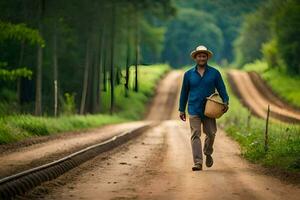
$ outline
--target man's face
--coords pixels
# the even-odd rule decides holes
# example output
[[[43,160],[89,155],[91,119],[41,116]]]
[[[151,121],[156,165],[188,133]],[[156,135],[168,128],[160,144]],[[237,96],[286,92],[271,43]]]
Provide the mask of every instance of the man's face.
[[[205,53],[199,52],[201,53],[197,53],[195,57],[195,61],[196,61],[198,65],[202,65],[206,64],[208,59],[208,55]]]

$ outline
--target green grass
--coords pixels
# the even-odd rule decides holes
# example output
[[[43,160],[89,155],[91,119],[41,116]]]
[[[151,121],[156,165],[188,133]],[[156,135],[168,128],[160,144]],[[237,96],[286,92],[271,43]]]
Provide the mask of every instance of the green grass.
[[[264,150],[264,142],[265,120],[250,115],[250,112],[240,103],[238,99],[233,93],[228,83],[227,78],[225,75],[226,69],[222,69],[218,68],[223,75],[223,78],[230,98],[229,109],[221,118],[216,121],[224,128],[226,132],[240,144],[243,156],[247,159],[255,163],[258,163],[268,167],[290,172],[300,172],[300,125],[296,125],[274,122],[269,122],[269,149],[266,153]],[[249,122],[248,121],[248,116],[251,116]]]
[[[82,115],[62,116],[57,118],[49,117],[37,117],[30,115],[18,115],[3,117],[0,120],[0,143],[5,144],[22,140],[29,137],[49,135],[69,131],[83,130],[83,129],[101,126],[106,124],[110,124],[124,122],[129,120],[116,115],[116,116],[103,115],[100,114],[96,115],[90,115],[80,116]]]
[[[115,88],[115,105],[116,107],[114,115],[109,114],[110,90],[102,93],[102,101],[103,113],[92,115],[81,115],[61,116],[57,118],[51,117],[37,117],[30,115],[18,115],[4,116],[0,117],[0,144],[6,144],[22,140],[27,138],[47,135],[70,131],[77,131],[95,127],[99,127],[106,124],[110,124],[141,119],[145,113],[146,105],[154,93],[154,89],[159,79],[171,68],[167,65],[153,65],[149,66],[139,66],[139,93],[132,91],[133,85],[133,75],[134,71],[131,69],[131,73],[129,98],[124,97],[125,91],[123,85],[117,85]]]
[[[116,105],[116,111],[118,112],[119,116],[127,118],[136,120],[141,118],[145,113],[145,109],[146,109],[145,105],[154,94],[154,89],[157,83],[163,74],[164,74],[171,69],[168,65],[153,65],[149,66],[141,66],[138,71],[140,75],[139,78],[139,83],[138,87],[140,91],[137,93],[131,90],[129,93],[129,98],[125,98],[125,89],[122,85],[115,87]],[[103,108],[105,113],[109,113],[110,99],[110,92],[103,92],[101,97],[103,101]],[[134,87],[134,70],[135,69],[131,68],[130,73],[131,78],[129,82],[130,89]],[[108,91],[110,91],[110,87],[108,87]]]
[[[242,68],[246,71],[258,71],[261,76],[277,95],[292,105],[300,108],[300,92],[299,88],[300,82],[300,76],[294,75],[289,74],[282,69],[272,69],[268,68],[267,63],[262,61],[255,61],[257,62],[247,64]]]

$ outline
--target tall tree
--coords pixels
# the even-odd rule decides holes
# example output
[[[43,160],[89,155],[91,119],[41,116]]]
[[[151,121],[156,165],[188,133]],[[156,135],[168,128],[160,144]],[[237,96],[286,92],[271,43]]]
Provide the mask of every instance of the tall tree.
[[[84,114],[85,111],[86,101],[88,86],[89,71],[90,61],[90,38],[88,38],[86,42],[86,56],[84,70],[84,75],[83,82],[82,93],[80,109],[80,114]]]
[[[137,92],[138,92],[138,67],[139,63],[140,45],[140,33],[139,16],[139,4],[136,4],[135,11],[135,78],[134,91]]]
[[[43,56],[43,49],[41,45],[38,45],[37,60],[36,79],[36,85],[35,104],[35,115],[41,115],[42,113],[42,74]],[[45,0],[40,0],[39,3],[38,25],[39,31],[42,36],[43,34],[43,24],[45,8]]]
[[[110,64],[111,62],[110,69],[110,86],[111,92],[110,90],[111,95],[110,108],[110,113],[112,114],[114,111],[114,101],[115,96],[114,91],[114,49],[115,43],[114,45],[115,37],[115,20],[116,20],[115,16],[115,12],[116,8],[114,4],[112,6],[112,16],[111,33],[111,57]]]

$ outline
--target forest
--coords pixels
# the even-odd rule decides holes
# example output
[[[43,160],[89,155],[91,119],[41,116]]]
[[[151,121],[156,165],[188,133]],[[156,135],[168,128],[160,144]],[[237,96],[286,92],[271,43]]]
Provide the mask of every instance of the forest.
[[[169,0],[163,1],[121,1],[94,0],[84,1],[76,0],[69,1],[21,0],[12,2],[6,1],[1,1],[1,30],[0,34],[1,48],[1,79],[1,115],[15,112],[30,113],[36,115],[51,115],[56,116],[64,112],[70,112],[70,105],[72,108],[71,112],[80,114],[100,112],[100,93],[111,93],[110,112],[114,112],[114,91],[115,85],[124,84],[125,89],[129,91],[129,66],[135,66],[135,81],[132,90],[138,92],[138,64],[143,63],[142,55],[146,54],[155,60],[158,56],[162,46],[163,29],[159,26],[159,22],[173,15],[175,11]]]
[[[123,85],[125,90],[124,96],[128,96],[128,90],[139,92],[138,65],[150,65],[156,63],[167,63],[174,68],[179,68],[193,63],[188,53],[200,43],[209,47],[214,53],[213,62],[225,67],[229,65],[241,67],[256,60],[263,60],[267,63],[269,68],[277,68],[288,74],[300,74],[299,56],[300,48],[300,31],[299,27],[300,19],[300,5],[298,0],[288,0],[284,1],[274,0],[263,1],[257,0],[252,1],[218,0],[207,1],[203,0],[154,0],[129,0],[91,0],[83,1],[79,0],[65,1],[27,0],[5,1],[1,0],[0,5],[1,9],[0,20],[0,116],[22,113],[37,115],[57,116],[69,113],[77,114],[98,113],[113,113],[116,109],[114,105],[117,97],[114,91],[115,86]],[[101,99],[103,95],[109,96],[109,109],[105,109]],[[131,68],[134,72],[130,73]]]

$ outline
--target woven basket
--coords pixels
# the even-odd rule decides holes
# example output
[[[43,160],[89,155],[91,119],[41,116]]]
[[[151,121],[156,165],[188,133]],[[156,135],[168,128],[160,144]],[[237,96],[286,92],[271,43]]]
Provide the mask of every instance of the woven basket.
[[[224,106],[225,105],[217,92],[214,93],[205,99],[207,99],[205,106],[205,108],[204,115],[211,118],[219,118],[225,113],[223,112]]]

